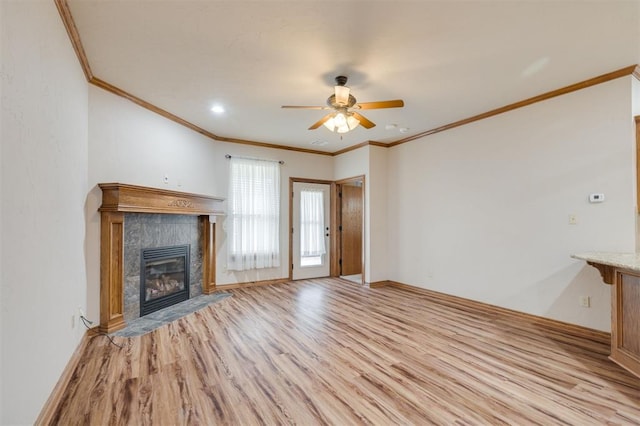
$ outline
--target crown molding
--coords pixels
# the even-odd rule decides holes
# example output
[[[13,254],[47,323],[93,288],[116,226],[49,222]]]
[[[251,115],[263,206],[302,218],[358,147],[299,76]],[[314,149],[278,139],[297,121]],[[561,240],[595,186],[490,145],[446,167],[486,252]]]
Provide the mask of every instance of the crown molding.
[[[221,136],[217,140],[225,142],[255,146],[260,147],[292,151],[311,154],[315,154],[329,156],[333,155],[331,152],[315,150],[311,149],[287,146],[264,142],[255,141],[236,138],[226,137]]]
[[[391,147],[412,141],[420,138],[468,124],[504,113],[559,96],[606,82],[622,77],[634,74],[639,67],[635,64],[630,66],[608,73],[548,92],[483,113],[429,130],[389,143],[388,146]]]
[[[431,135],[455,128],[514,110],[539,102],[626,76],[631,75],[640,81],[640,65],[636,64],[536,96],[473,116],[428,130],[388,143],[367,141],[333,152],[293,147],[270,143],[219,136],[121,89],[95,76],[92,72],[76,26],[69,8],[67,0],[53,0],[57,7],[72,44],[85,75],[89,83],[122,97],[140,106],[216,141],[241,144],[269,148],[321,155],[336,156],[367,146],[377,146],[389,148]]]
[[[332,156],[336,156],[358,149],[367,146],[377,146],[387,148],[389,147],[388,144],[383,143],[369,140],[343,149],[332,153]]]
[[[174,122],[190,129],[211,139],[218,141],[291,151],[314,154],[329,156],[334,155],[330,152],[322,151],[310,149],[291,147],[270,143],[220,136],[202,128],[172,113],[154,105],[130,93],[95,76],[91,70],[78,30],[70,10],[67,0],[53,0],[55,3],[84,73],[88,83],[128,100],[146,109]]]
[[[99,78],[94,77],[88,82],[116,95],[124,98],[140,106],[165,118],[190,129],[207,137],[214,140],[224,142],[240,144],[299,152],[332,156],[332,154],[328,152],[302,148],[279,145],[270,143],[232,138],[217,135],[165,110],[154,105]]]
[[[175,115],[144,100],[121,89],[97,77],[94,77],[89,80],[89,83],[111,93],[124,98],[148,110],[186,127],[212,139],[218,140],[218,136]]]
[[[90,67],[86,54],[81,41],[80,36],[72,16],[67,0],[53,0],[58,10],[70,40],[88,82],[94,77]]]

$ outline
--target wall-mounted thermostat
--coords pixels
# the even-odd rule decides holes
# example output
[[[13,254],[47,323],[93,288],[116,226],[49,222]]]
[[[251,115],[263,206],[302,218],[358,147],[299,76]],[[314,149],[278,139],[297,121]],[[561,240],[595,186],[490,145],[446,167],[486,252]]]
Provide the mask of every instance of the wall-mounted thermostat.
[[[589,202],[592,203],[599,203],[604,202],[605,198],[604,194],[600,193],[594,193],[589,195]]]

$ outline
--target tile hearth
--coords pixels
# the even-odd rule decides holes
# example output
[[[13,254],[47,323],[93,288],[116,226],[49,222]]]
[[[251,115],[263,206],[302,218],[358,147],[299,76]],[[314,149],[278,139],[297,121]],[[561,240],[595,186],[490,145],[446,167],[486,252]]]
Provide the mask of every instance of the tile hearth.
[[[196,297],[154,312],[148,315],[129,321],[125,328],[110,334],[114,336],[127,337],[135,337],[143,335],[171,322],[204,308],[209,305],[223,300],[233,295],[231,293],[221,292],[208,295],[201,295]]]

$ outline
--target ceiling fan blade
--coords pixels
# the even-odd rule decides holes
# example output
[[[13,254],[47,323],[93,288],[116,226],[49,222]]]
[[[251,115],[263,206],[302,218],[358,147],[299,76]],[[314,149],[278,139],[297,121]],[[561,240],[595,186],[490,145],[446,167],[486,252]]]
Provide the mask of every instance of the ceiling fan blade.
[[[324,116],[324,117],[312,125],[310,126],[308,130],[314,130],[321,126],[333,116],[333,113],[331,113]]]
[[[311,109],[318,110],[329,109],[328,107],[324,106],[281,106],[281,108],[298,109]]]
[[[377,125],[360,114],[356,112],[352,112],[354,118],[355,117],[360,123],[364,128],[369,129]]]
[[[403,100],[391,100],[387,101],[368,102],[358,103],[354,108],[361,109],[375,109],[390,108],[403,107],[404,105]]]

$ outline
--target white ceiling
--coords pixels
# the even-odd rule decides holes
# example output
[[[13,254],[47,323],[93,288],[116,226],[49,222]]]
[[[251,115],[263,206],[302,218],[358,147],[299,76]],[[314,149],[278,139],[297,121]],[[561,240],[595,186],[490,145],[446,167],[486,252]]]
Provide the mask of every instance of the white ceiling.
[[[593,1],[357,1],[310,1],[68,0],[94,76],[220,136],[332,152],[369,140],[387,143],[640,62],[640,1]],[[306,129],[324,115],[325,111],[280,109],[280,105],[324,105],[327,97],[332,94],[335,75],[348,75],[352,93],[361,102],[403,98],[405,108],[362,111],[377,126],[367,131],[361,127],[341,137],[322,127],[312,132]],[[209,111],[215,102],[224,105],[226,112],[218,116]],[[384,128],[389,124],[410,128],[406,134]],[[317,140],[329,142],[322,148],[310,144]]]

